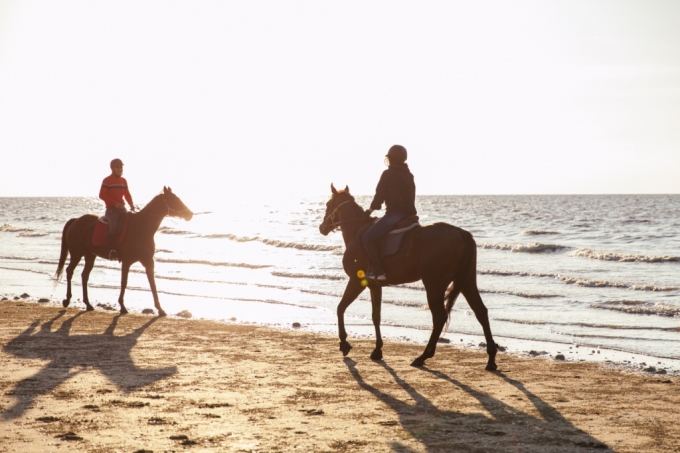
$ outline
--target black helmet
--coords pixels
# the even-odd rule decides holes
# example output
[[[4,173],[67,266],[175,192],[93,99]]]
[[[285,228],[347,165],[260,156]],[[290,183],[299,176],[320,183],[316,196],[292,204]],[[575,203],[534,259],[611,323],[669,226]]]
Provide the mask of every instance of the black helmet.
[[[117,159],[113,159],[110,163],[110,166],[113,167],[115,165],[120,165],[120,166],[124,165],[121,159],[115,158]]]
[[[386,157],[388,157],[391,164],[395,164],[404,163],[407,159],[407,151],[403,146],[399,145],[393,145],[389,150]]]

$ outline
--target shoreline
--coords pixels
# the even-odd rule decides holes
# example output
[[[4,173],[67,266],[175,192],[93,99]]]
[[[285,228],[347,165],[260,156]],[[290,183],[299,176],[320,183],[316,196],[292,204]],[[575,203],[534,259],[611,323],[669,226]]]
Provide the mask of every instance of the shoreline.
[[[594,362],[610,368],[652,374],[680,376],[680,359],[669,358],[640,353],[600,347],[576,342],[556,342],[537,339],[526,339],[495,335],[496,343],[505,348],[505,352],[521,356],[541,357],[553,361],[558,354],[562,354],[567,362]],[[254,325],[286,331],[301,331],[337,337],[337,320],[335,314],[328,312],[328,323],[305,323],[302,316],[293,316],[289,320],[301,325],[296,328],[292,327],[293,322],[285,324],[271,324],[251,319],[246,319],[242,316],[229,318],[223,317],[196,317],[195,319],[229,324]],[[384,322],[381,326],[383,340],[415,345],[425,345],[429,339],[431,328],[423,329],[415,329]],[[477,334],[449,331],[444,334],[437,348],[453,345],[473,350],[486,350],[478,345],[485,340],[482,333]],[[357,339],[375,341],[374,327],[371,320],[360,315],[351,317],[360,323],[352,324],[348,316],[346,323],[350,342]],[[6,298],[11,301],[21,301],[33,299],[31,295],[22,299],[19,294],[5,292],[0,294],[0,303]],[[96,310],[106,310],[116,314],[119,308],[117,302],[100,304],[94,303]],[[127,302],[126,306],[131,313],[141,314],[142,310],[154,307],[150,302],[140,309],[133,300]],[[250,306],[254,303],[267,303],[252,301],[244,302],[234,298],[233,302],[248,305],[241,313],[254,311]],[[56,302],[51,295],[40,304],[61,307],[61,302]],[[84,305],[75,296],[69,308],[84,309]],[[128,299],[130,294],[141,290],[128,287]],[[289,309],[302,309],[306,311],[309,307],[293,306]],[[150,294],[148,290],[142,289],[144,295]],[[74,282],[74,287],[79,288],[78,282]],[[313,309],[325,311],[325,309],[317,307]],[[164,303],[167,312],[173,316]],[[177,296],[181,299],[188,296]]]
[[[308,331],[282,330],[252,325],[156,317],[132,313],[125,316],[102,310],[91,312],[24,301],[4,301],[0,303],[0,389],[0,452],[76,451],[110,453],[117,451],[264,451],[401,451],[405,452],[484,451],[570,452],[591,451],[680,451],[680,430],[675,422],[680,416],[680,377],[673,375],[656,375],[609,368],[594,362],[556,361],[499,352],[497,372],[485,372],[486,352],[444,344],[423,368],[412,368],[409,363],[422,352],[422,345],[385,340],[384,361],[369,360],[374,340],[353,339],[354,348],[345,359],[337,349],[337,337]]]

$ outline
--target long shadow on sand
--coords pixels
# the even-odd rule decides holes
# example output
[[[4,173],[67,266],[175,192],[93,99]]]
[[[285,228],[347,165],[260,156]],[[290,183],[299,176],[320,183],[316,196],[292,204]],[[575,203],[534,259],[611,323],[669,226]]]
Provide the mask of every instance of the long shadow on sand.
[[[567,453],[600,451],[609,447],[576,427],[561,415],[559,411],[526,389],[523,384],[500,373],[495,373],[500,377],[498,385],[503,385],[502,380],[513,386],[524,394],[541,416],[537,417],[471,387],[443,373],[423,368],[427,372],[452,384],[449,394],[454,395],[461,390],[476,399],[490,416],[482,411],[472,412],[461,412],[453,410],[442,410],[398,376],[394,370],[384,362],[375,362],[384,368],[401,388],[406,391],[412,401],[403,401],[380,390],[364,381],[353,360],[346,358],[345,363],[357,383],[393,410],[399,418],[400,424],[430,452],[489,452],[494,451],[559,452]],[[392,450],[400,452],[412,452],[410,448],[396,441],[392,445]]]
[[[175,374],[178,370],[175,366],[156,369],[140,369],[134,363],[130,354],[138,339],[147,328],[159,318],[154,318],[129,334],[118,336],[113,335],[120,316],[116,316],[103,334],[70,335],[70,331],[75,320],[87,312],[82,312],[64,321],[56,330],[52,331],[53,323],[66,314],[65,309],[56,316],[38,327],[41,321],[36,321],[27,329],[3,347],[3,351],[18,358],[48,360],[48,364],[33,376],[21,380],[10,393],[18,400],[15,404],[1,414],[4,420],[20,417],[31,405],[38,396],[52,392],[56,387],[90,368],[94,368],[101,372],[115,385],[127,392],[138,389]]]

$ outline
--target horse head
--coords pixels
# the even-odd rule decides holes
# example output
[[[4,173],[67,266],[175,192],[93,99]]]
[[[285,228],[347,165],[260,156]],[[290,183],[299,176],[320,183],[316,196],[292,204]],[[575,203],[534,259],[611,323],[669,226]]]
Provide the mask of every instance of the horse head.
[[[331,188],[332,194],[329,200],[326,204],[326,210],[323,221],[320,225],[319,228],[320,233],[325,236],[343,223],[356,219],[356,214],[353,218],[343,219],[343,215],[340,211],[340,207],[347,206],[347,203],[351,202],[358,207],[358,206],[354,201],[354,197],[350,194],[348,186],[338,192],[332,183]]]
[[[164,187],[161,196],[167,207],[167,215],[173,217],[178,217],[183,219],[187,221],[191,220],[193,216],[193,212],[184,204],[178,196],[173,193],[171,187]]]

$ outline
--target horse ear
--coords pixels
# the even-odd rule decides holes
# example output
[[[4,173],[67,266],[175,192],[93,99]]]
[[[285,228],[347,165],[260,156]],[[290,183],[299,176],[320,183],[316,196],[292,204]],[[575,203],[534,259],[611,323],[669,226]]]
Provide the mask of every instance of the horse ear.
[[[337,194],[338,193],[333,184],[332,182],[331,185],[331,190],[333,194]]]
[[[345,192],[349,193],[349,188],[347,184],[344,190]]]
[[[168,188],[168,193],[172,193],[172,189],[168,186],[168,187],[167,190]]]
[[[168,190],[169,189],[165,186],[164,185],[163,192],[165,194],[166,194]]]

